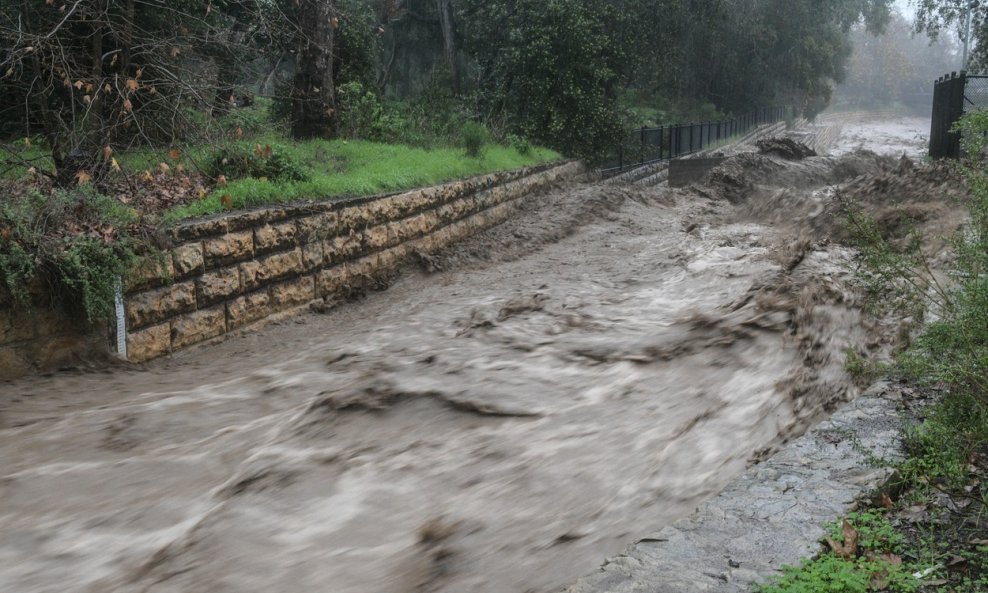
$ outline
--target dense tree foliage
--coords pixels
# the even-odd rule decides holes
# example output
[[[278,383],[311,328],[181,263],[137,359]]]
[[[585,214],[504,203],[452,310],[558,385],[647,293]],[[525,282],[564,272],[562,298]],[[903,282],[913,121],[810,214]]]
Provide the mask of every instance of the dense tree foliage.
[[[389,122],[383,135],[394,139],[401,127],[426,129],[415,122],[432,118],[444,132],[469,120],[480,120],[500,138],[512,134],[574,154],[591,155],[605,148],[629,122],[629,106],[667,106],[685,116],[697,113],[688,107],[701,104],[709,112],[739,112],[770,105],[793,106],[812,116],[828,103],[833,85],[844,78],[851,51],[850,33],[857,24],[878,31],[887,22],[891,0],[431,0],[10,0],[0,5],[0,124],[7,139],[42,136],[51,150],[60,180],[68,184],[82,169],[95,176],[112,165],[111,151],[137,144],[173,144],[210,129],[231,130],[213,125],[256,96],[271,96],[295,137],[333,137],[350,110],[359,108]],[[949,24],[954,15],[930,9],[920,13]],[[347,133],[362,133],[352,116]]]
[[[926,33],[934,40],[938,39],[945,33],[955,34],[963,41],[967,31],[967,18],[970,10],[971,22],[969,69],[976,71],[984,70],[988,65],[988,43],[980,43],[981,40],[988,40],[988,2],[976,0],[909,0],[916,9],[916,20],[915,27],[917,31]],[[960,68],[959,61],[956,69]]]
[[[627,48],[614,30],[620,30],[624,14],[615,6],[588,0],[521,0],[508,3],[483,0],[465,0],[461,11],[466,48],[479,64],[478,96],[483,115],[490,119],[502,118],[514,131],[554,146],[576,147],[591,153],[620,133],[620,121],[615,118],[614,104],[624,60],[628,59]]]

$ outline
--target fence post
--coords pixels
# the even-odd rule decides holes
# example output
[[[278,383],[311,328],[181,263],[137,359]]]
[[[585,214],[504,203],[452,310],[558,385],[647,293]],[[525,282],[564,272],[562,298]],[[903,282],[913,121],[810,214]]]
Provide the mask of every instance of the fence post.
[[[955,77],[955,73],[952,73],[952,90],[948,125],[952,128],[954,123],[963,117],[964,111],[964,99],[966,92],[966,84],[967,80],[966,73],[962,71],[959,75]],[[955,159],[961,157],[960,142],[960,134],[956,133],[949,133],[948,137],[950,142],[949,152],[949,156]]]
[[[932,158],[943,158],[942,149],[940,145],[941,120],[942,84],[943,77],[939,77],[934,83],[934,90],[931,121],[931,127],[929,147],[929,156]]]
[[[939,129],[938,114],[938,97],[940,89],[939,87],[940,79],[938,78],[934,83],[934,90],[932,110],[931,121],[931,126],[929,146],[929,156],[932,158],[936,158],[940,155],[937,154],[937,137]]]
[[[645,129],[646,129],[643,125],[640,130],[640,137],[639,160],[639,164],[642,164],[644,162],[645,146]]]

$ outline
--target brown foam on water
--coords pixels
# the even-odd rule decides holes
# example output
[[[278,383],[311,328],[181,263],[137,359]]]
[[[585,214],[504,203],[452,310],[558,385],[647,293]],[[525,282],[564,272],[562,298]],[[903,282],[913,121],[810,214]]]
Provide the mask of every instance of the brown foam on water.
[[[833,158],[814,165],[814,159],[779,165],[753,185],[779,197],[785,220],[774,209],[666,190],[573,186],[530,198],[522,216],[422,263],[440,274],[408,274],[388,291],[321,316],[311,315],[138,371],[40,378],[4,386],[0,414],[0,590],[22,591],[278,592],[327,591],[342,593],[551,591],[582,574],[636,538],[688,513],[755,460],[857,393],[842,367],[847,345],[880,352],[893,347],[881,322],[863,318],[847,270],[848,248],[821,240],[811,222],[827,211],[826,181],[790,184],[818,167],[817,180],[842,176]]]

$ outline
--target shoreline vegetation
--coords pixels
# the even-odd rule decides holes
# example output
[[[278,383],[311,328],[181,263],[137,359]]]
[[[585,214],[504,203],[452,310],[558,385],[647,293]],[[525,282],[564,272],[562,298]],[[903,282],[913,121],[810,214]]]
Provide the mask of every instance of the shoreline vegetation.
[[[904,242],[890,239],[890,232],[855,203],[846,205],[846,224],[857,245],[858,275],[877,311],[890,311],[927,320],[910,344],[890,365],[848,357],[848,372],[890,376],[903,394],[903,417],[911,419],[903,431],[904,457],[901,461],[873,460],[875,464],[896,469],[896,478],[862,507],[830,526],[822,553],[795,566],[785,567],[778,578],[760,586],[759,593],[865,593],[876,591],[938,593],[988,593],[988,166],[988,110],[966,115],[958,124],[966,157],[956,166],[968,189],[970,218],[951,241],[952,257],[938,274],[924,249],[925,243],[943,238],[924,236],[915,229]]]

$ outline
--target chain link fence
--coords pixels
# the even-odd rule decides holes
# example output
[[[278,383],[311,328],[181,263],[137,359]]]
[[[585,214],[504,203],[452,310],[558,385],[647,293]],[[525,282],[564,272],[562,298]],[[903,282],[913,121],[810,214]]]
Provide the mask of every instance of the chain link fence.
[[[978,75],[966,75],[964,110],[965,113],[979,109],[988,108],[988,76]]]

